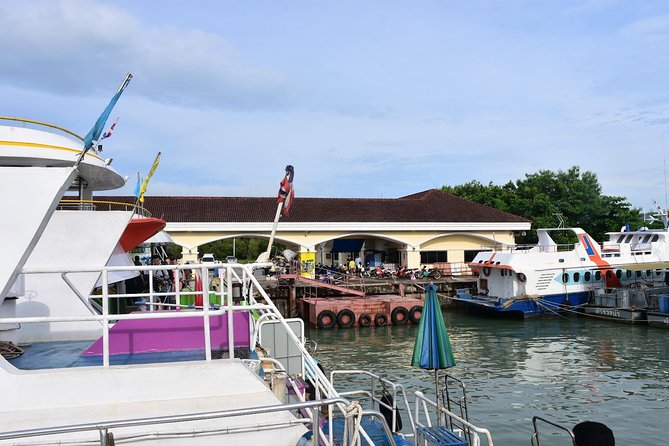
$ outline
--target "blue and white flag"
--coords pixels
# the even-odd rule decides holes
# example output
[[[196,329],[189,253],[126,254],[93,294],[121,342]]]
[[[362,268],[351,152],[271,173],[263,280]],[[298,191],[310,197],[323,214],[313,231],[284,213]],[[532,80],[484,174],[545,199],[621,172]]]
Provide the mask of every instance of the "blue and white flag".
[[[84,138],[84,155],[92,147],[94,141],[98,141],[110,114],[127,85],[132,78],[132,74],[128,73],[126,77],[116,93],[112,98],[92,128]]]

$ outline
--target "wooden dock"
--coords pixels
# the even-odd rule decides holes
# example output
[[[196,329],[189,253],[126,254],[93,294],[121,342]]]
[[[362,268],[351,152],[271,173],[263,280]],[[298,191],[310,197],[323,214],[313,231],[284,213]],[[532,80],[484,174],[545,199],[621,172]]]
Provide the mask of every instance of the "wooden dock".
[[[422,312],[423,303],[421,299],[402,297],[398,295],[371,295],[373,296],[356,297],[352,296],[323,298],[319,297],[303,298],[298,300],[298,310],[304,320],[311,325],[320,328],[343,328],[394,325],[403,325],[409,323],[418,323]]]

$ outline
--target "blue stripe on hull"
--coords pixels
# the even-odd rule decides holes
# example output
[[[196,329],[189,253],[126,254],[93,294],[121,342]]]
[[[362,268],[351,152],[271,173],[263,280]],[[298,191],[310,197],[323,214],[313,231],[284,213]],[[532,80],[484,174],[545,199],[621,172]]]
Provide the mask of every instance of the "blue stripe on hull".
[[[484,296],[479,296],[467,294],[458,294],[454,300],[467,306],[475,309],[493,313],[514,315],[526,317],[530,317],[546,315],[551,315],[558,311],[565,306],[570,307],[574,307],[586,304],[588,300],[589,292],[584,291],[576,293],[547,295],[538,298],[538,302],[533,299],[519,299],[514,301],[513,298],[492,298]]]

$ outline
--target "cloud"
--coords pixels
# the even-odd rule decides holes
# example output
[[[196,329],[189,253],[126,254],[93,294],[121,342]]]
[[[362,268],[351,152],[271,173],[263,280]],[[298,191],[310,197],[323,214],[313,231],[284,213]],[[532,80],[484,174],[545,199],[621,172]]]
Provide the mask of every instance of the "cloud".
[[[52,93],[90,95],[119,82],[128,70],[136,75],[134,83],[142,85],[131,94],[141,94],[154,101],[193,107],[243,109],[276,108],[290,104],[294,91],[284,74],[246,63],[224,39],[217,35],[198,30],[151,26],[117,7],[88,0],[62,1],[11,1],[0,4],[0,41],[2,41],[3,69],[0,73],[0,79],[3,83],[26,89],[43,89]]]

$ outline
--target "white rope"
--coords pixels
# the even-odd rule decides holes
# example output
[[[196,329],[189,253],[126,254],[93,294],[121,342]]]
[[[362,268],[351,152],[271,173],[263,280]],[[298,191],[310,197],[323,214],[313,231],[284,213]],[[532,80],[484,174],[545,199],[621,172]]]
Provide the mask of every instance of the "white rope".
[[[343,446],[361,446],[360,434],[362,414],[362,408],[358,401],[352,401],[349,405],[344,408],[345,414],[345,420],[343,442],[342,441]],[[355,423],[353,432],[350,441],[350,445],[348,442],[348,436],[351,420]]]

